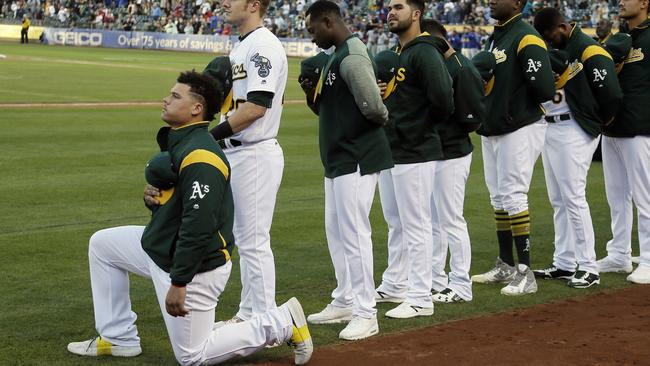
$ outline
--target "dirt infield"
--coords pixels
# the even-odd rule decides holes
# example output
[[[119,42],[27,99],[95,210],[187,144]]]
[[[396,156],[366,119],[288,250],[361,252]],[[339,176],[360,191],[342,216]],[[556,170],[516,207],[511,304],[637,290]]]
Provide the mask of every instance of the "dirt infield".
[[[413,331],[371,338],[367,340],[348,344],[317,348],[310,365],[398,366],[407,365],[650,365],[650,286],[636,286],[619,291],[600,293],[592,296],[566,300],[515,311],[448,323]],[[289,359],[266,365],[288,365]]]

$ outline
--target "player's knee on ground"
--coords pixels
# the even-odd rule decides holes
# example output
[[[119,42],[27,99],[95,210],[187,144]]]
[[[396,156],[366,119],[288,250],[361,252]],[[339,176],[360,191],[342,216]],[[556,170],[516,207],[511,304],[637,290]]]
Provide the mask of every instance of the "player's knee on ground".
[[[201,352],[187,352],[182,350],[178,350],[174,349],[174,354],[177,361],[181,366],[197,365],[201,364]]]

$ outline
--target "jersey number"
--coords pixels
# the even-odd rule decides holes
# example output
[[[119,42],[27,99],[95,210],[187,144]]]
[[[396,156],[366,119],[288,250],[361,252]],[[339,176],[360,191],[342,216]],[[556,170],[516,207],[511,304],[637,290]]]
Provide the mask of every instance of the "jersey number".
[[[563,93],[559,92],[556,92],[553,98],[553,102],[554,104],[558,104],[562,103],[563,99]]]

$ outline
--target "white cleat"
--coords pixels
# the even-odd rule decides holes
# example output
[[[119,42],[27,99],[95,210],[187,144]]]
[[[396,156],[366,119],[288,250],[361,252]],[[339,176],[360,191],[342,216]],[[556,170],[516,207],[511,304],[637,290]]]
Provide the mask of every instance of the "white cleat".
[[[374,298],[377,303],[400,303],[404,302],[405,299],[403,297],[399,297],[387,294],[387,293],[376,289],[375,293]]]
[[[611,257],[608,256],[596,261],[599,273],[630,273],[633,271],[633,267],[631,261],[624,263],[618,263],[614,261]]]
[[[352,307],[340,307],[328,304],[320,313],[311,314],[307,317],[307,321],[312,324],[333,324],[347,322],[352,319]]]
[[[418,306],[412,305],[406,302],[403,302],[395,308],[386,312],[386,317],[392,318],[403,319],[416,317],[421,316],[429,316],[433,315],[434,311],[434,307],[427,308]]]
[[[514,266],[511,266],[504,262],[498,257],[497,257],[494,268],[483,274],[475,275],[471,277],[471,281],[475,283],[508,283],[512,281],[515,277],[517,271]]]
[[[633,264],[639,264],[640,262],[640,256],[633,256],[631,260]]]
[[[377,318],[375,317],[369,319],[356,316],[355,315],[348,324],[339,334],[339,338],[345,340],[350,340],[350,341],[363,339],[378,334],[379,329],[378,326]]]
[[[294,296],[284,304],[283,304],[288,310],[291,316],[293,324],[292,327],[292,334],[289,343],[294,349],[294,363],[297,365],[302,365],[307,363],[310,359],[313,353],[313,341],[310,334],[304,312],[300,303]]]
[[[143,352],[140,346],[120,346],[114,345],[109,342],[104,340],[100,336],[86,341],[69,343],[67,347],[68,351],[74,354],[93,357],[101,356],[134,357],[139,355]]]
[[[650,284],[650,266],[643,265],[639,265],[627,278],[628,281],[638,284]]]
[[[519,264],[517,267],[517,272],[514,279],[505,287],[501,289],[501,294],[511,296],[518,296],[537,292],[538,287],[535,278],[533,271],[527,266],[523,264]]]

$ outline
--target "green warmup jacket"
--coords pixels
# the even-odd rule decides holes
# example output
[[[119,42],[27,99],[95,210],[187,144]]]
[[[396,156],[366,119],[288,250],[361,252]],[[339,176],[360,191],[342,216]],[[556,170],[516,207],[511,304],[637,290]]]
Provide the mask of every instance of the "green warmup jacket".
[[[564,87],[567,102],[575,119],[584,131],[595,137],[601,133],[602,125],[610,121],[619,109],[621,103],[622,95],[615,69],[615,65],[609,53],[593,39],[582,32],[579,28],[574,25],[568,42],[564,50],[568,53],[570,61],[568,79]]]
[[[319,120],[319,142],[321,158],[327,179],[356,172],[359,168],[361,176],[393,167],[393,163],[389,143],[382,127],[388,120],[388,112],[382,101],[375,77],[375,72],[366,47],[361,40],[354,36],[349,36],[343,44],[336,47],[322,73],[316,89],[320,99],[318,108]]]
[[[394,162],[398,164],[418,163],[443,159],[443,154],[441,141],[435,126],[447,120],[453,112],[453,97],[452,82],[436,42],[429,34],[425,32],[398,50],[399,56],[399,67],[396,73],[396,86],[387,103],[389,107],[389,122],[385,130],[390,143]]]
[[[454,99],[455,110],[452,116],[446,121],[436,126],[442,144],[444,160],[457,158],[465,156],[473,151],[473,146],[465,125],[482,123],[485,117],[484,93],[483,81],[479,73],[470,60],[458,52],[454,52],[445,62],[446,67],[453,81]]]
[[[495,25],[493,34],[489,37],[486,46],[486,50],[494,53],[497,64],[494,71],[494,77],[488,84],[486,88],[486,119],[477,132],[484,136],[503,135],[514,131],[540,120],[544,112],[540,104],[552,99],[555,93],[555,83],[545,43],[533,27],[521,19],[521,14],[518,14],[501,25]]]
[[[178,176],[177,181],[171,189],[162,192],[159,205],[153,209],[151,220],[145,229],[141,242],[144,250],[160,268],[169,273],[173,283],[182,285],[191,282],[195,274],[211,270],[223,265],[229,260],[234,244],[234,237],[232,231],[234,216],[234,208],[230,182],[230,166],[225,156],[207,129],[209,122],[199,122],[176,129],[168,127],[160,128],[157,138],[161,151],[168,151],[171,157],[172,165]]]
[[[603,130],[603,134],[612,137],[631,137],[639,135],[650,135],[650,18],[628,32],[632,38],[632,48],[618,76],[623,95],[622,105],[613,122]]]

